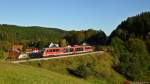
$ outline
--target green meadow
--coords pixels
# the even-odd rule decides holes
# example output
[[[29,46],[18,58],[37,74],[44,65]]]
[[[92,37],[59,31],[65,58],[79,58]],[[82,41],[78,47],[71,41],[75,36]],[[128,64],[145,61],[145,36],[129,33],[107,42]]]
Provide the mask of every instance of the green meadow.
[[[78,79],[74,77],[71,77],[63,75],[53,72],[52,71],[40,68],[38,68],[30,66],[19,64],[13,64],[4,62],[0,62],[0,67],[1,65],[0,72],[0,84],[91,84],[82,79]]]
[[[90,55],[90,54],[88,55],[77,57],[64,58],[58,59],[53,59],[45,61],[38,61],[28,62],[22,63],[22,64],[30,66],[34,66],[35,67],[44,69],[58,73],[62,75],[67,76],[79,78],[84,80],[92,84],[110,84],[123,83],[125,80],[125,78],[121,75],[118,73],[112,68],[114,58],[113,60],[113,58],[110,54],[106,53],[102,54],[94,54]],[[73,70],[77,68],[80,64],[86,64],[88,63],[95,63],[94,67],[93,67],[96,72],[96,75],[90,76],[86,78],[83,78],[77,77],[73,75],[68,72],[68,69],[72,69]]]

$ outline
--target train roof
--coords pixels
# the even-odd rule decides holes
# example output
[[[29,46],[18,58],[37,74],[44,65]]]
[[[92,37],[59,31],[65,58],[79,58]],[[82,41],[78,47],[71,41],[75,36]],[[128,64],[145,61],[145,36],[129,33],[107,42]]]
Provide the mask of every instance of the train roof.
[[[59,49],[64,48],[68,48],[81,47],[91,47],[93,46],[85,45],[74,45],[76,46],[71,46],[67,47],[69,46],[65,47],[56,47],[44,48],[45,49]]]

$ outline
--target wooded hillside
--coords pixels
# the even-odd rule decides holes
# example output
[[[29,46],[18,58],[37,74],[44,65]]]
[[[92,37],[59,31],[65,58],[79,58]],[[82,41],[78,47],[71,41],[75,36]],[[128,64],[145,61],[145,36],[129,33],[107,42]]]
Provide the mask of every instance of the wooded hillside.
[[[150,75],[150,12],[147,12],[131,17],[124,21],[118,26],[116,30],[114,30],[110,36],[111,43],[112,49],[113,47],[112,54],[116,60],[114,66],[114,67],[118,72],[122,74],[128,79],[134,81],[150,81],[149,77]]]

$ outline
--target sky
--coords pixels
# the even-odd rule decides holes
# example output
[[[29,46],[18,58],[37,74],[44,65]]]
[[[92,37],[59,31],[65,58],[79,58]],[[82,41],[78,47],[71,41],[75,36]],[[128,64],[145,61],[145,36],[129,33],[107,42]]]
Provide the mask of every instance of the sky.
[[[81,30],[89,29],[103,30],[108,36],[121,22],[122,21],[127,19],[127,17],[136,15],[142,12],[149,11],[150,11],[150,0],[0,0],[0,24],[11,24],[23,26],[36,26],[51,27],[58,28],[66,30]]]

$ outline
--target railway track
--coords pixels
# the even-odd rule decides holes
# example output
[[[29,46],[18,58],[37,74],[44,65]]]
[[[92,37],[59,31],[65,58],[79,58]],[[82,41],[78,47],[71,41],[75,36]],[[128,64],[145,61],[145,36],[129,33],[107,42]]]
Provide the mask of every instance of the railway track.
[[[91,54],[97,54],[95,53],[103,54],[105,52],[103,51],[98,51],[94,52],[84,53],[72,55],[60,56],[54,57],[40,58],[31,59],[21,60],[14,61],[10,61],[8,62],[15,63],[20,63],[24,62],[37,61],[43,60],[56,59],[64,58],[75,57],[86,55]]]

